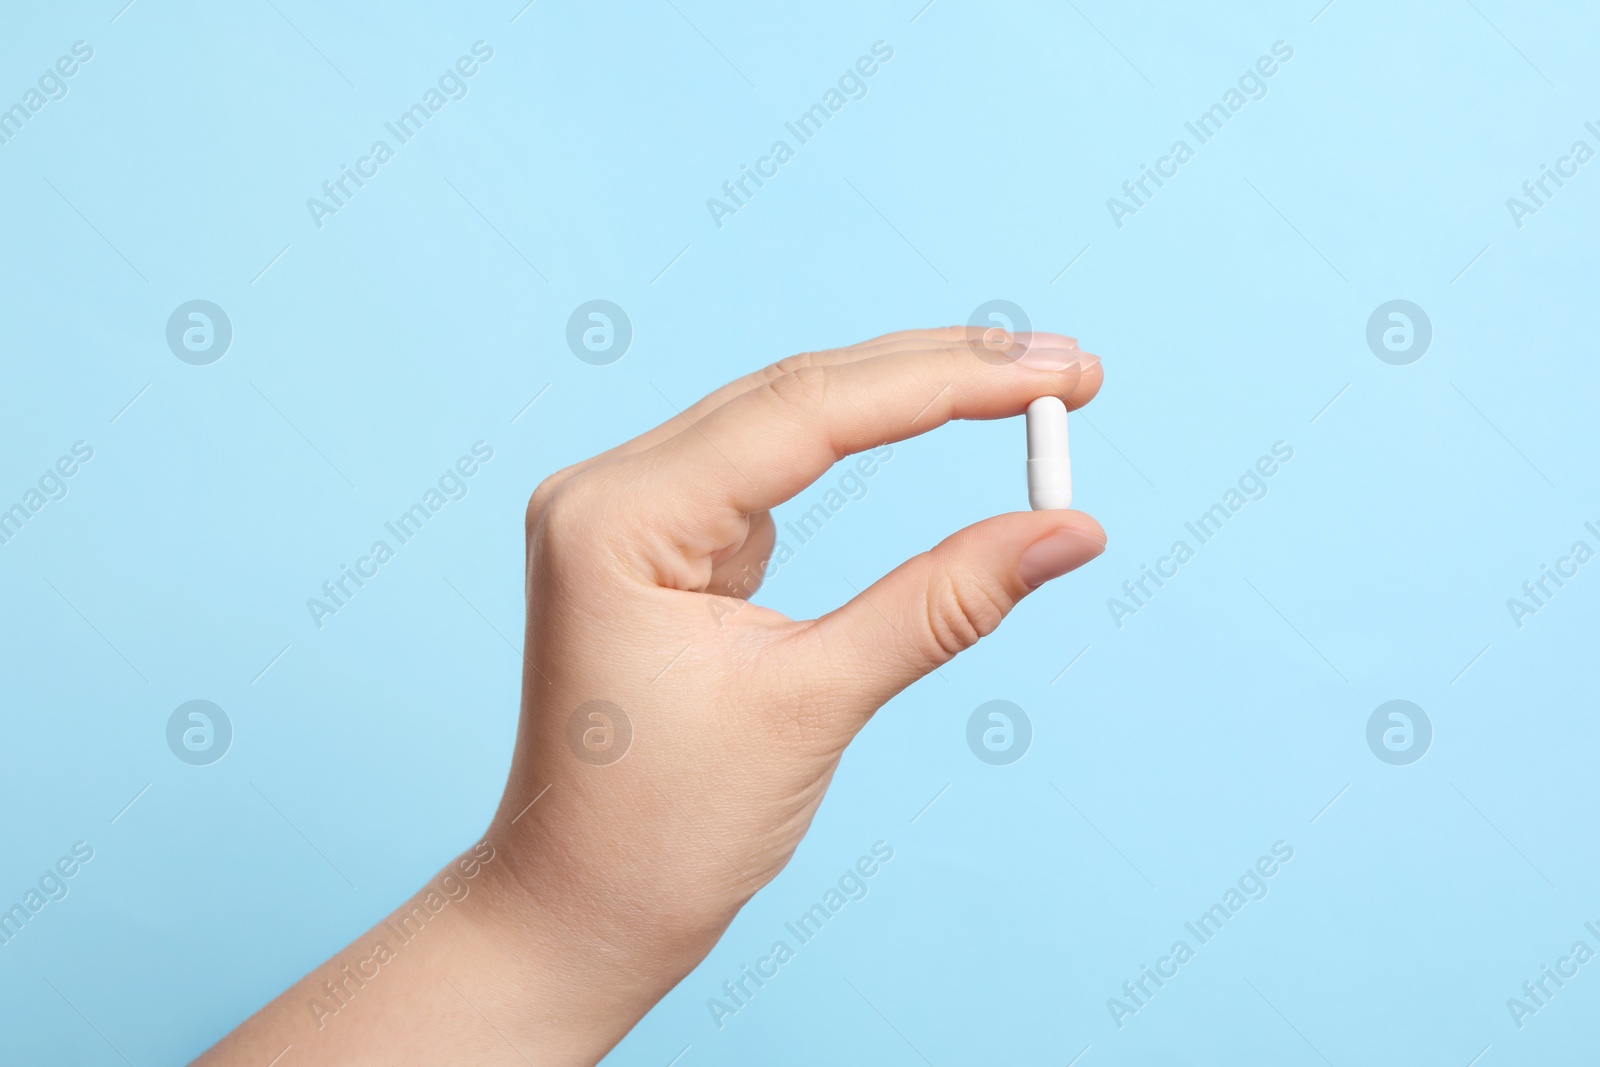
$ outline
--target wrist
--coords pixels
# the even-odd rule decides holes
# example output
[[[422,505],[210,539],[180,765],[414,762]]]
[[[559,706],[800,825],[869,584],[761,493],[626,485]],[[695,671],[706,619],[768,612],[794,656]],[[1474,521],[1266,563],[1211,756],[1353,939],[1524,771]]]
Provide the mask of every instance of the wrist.
[[[475,850],[488,846],[463,909],[479,940],[484,969],[502,992],[506,1014],[496,1020],[518,1047],[538,1048],[551,1063],[591,1064],[599,1061],[641,1018],[707,955],[727,923],[662,913],[638,892],[602,879],[580,856],[564,855],[523,819],[513,834],[502,829],[498,820]],[[456,861],[476,855],[469,849]]]

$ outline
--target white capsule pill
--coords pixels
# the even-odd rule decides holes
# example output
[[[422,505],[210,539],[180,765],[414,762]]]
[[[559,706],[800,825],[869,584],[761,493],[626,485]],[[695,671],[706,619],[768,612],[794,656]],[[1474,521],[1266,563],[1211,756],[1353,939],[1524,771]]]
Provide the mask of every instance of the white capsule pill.
[[[1070,507],[1072,485],[1068,441],[1068,425],[1067,410],[1063,401],[1054,395],[1033,400],[1026,409],[1027,473],[1029,499],[1032,510],[1066,509]]]

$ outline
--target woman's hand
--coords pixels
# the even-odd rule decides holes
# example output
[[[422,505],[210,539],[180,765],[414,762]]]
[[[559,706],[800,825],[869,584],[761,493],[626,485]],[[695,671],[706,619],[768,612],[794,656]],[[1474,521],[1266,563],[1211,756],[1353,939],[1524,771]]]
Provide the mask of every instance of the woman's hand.
[[[900,690],[986,636],[1031,589],[1092,559],[1104,549],[1104,531],[1087,515],[1070,511],[1012,512],[974,524],[903,564],[842,607],[816,620],[795,620],[748,602],[774,546],[772,508],[797,495],[844,457],[926,432],[951,420],[1017,416],[1038,396],[1057,395],[1073,409],[1091,400],[1103,380],[1099,362],[1066,337],[1040,334],[1002,350],[984,347],[975,331],[954,328],[893,334],[852,347],[791,357],[722,388],[657,429],[545,479],[527,508],[527,615],[521,720],[510,779],[485,841],[493,859],[482,863],[425,965],[412,963],[405,982],[374,978],[317,1030],[372,1031],[354,1050],[380,1061],[518,1054],[538,1064],[593,1064],[706,955],[743,904],[783,868],[809,825],[846,745],[877,709]],[[397,1004],[436,997],[444,1014],[409,1017]],[[325,1040],[308,1034],[296,1047],[296,1064],[314,1063]],[[301,983],[311,990],[382,927]],[[297,986],[234,1035],[238,1037],[296,994]],[[484,1038],[467,1056],[460,1032]]]

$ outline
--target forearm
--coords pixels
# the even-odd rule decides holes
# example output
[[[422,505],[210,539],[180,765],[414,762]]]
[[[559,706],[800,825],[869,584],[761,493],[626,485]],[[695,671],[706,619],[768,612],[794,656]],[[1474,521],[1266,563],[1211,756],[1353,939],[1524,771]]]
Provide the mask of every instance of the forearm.
[[[537,972],[518,958],[530,956],[531,945],[512,945],[497,918],[505,909],[489,905],[504,883],[489,873],[502,858],[486,840],[458,857],[408,901],[280,995],[195,1062],[206,1067],[237,1064],[261,1067],[286,1052],[285,1066],[416,1063],[592,1064],[599,1054],[589,1056],[574,1039],[553,1031],[541,1034],[528,1021],[541,1018],[540,1003],[554,1007],[562,991],[541,987]],[[531,921],[519,935],[531,942],[538,936]]]
[[[509,863],[506,851],[493,848],[494,830],[481,843],[463,853],[399,908],[269,1003],[196,1062],[204,1067],[240,1064],[261,1067],[289,1049],[282,1066],[424,1063],[582,1065],[595,1064],[710,948],[714,934],[668,951],[630,935],[617,939],[600,894],[589,897],[589,907],[568,892],[529,891],[540,862]]]

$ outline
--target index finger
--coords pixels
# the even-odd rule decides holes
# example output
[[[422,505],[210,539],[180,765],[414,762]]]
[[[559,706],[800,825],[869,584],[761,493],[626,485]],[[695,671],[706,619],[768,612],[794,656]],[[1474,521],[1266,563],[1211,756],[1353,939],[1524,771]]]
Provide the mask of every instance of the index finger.
[[[951,327],[899,331],[843,347],[803,352],[783,358],[720,387],[660,424],[631,439],[568,467],[546,479],[546,483],[555,483],[616,458],[642,452],[684,431],[729,400],[777,378],[806,366],[850,362],[898,351],[915,350],[931,344],[962,341],[970,345],[986,347],[997,361],[1003,360],[1008,349],[1028,346],[1029,338],[1025,335],[1004,335],[996,339],[993,331],[970,327]],[[1076,344],[1070,337],[1061,339]]]
[[[1021,415],[1029,402],[1042,396],[1059,396],[1073,409],[1090,401],[1103,380],[1098,357],[1080,351],[1069,338],[1035,333],[1023,354],[1015,362],[999,362],[960,339],[930,339],[922,345],[848,363],[804,367],[770,381],[721,405],[687,430],[649,451],[658,485],[671,494],[702,505],[747,514],[771,508],[795,496],[845,456],[879,445],[915,437],[954,419],[993,419]]]

